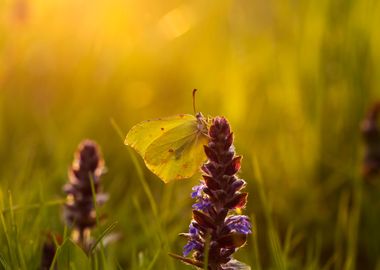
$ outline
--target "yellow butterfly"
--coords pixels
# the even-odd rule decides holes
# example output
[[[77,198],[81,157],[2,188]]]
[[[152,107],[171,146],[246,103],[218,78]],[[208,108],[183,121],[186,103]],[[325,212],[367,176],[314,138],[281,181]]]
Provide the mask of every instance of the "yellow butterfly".
[[[204,153],[203,145],[208,144],[208,129],[210,121],[209,118],[205,118],[200,112],[195,115],[184,114],[163,118],[141,122],[133,127],[126,136],[125,143],[135,149],[143,158],[146,165],[149,169],[166,183],[176,180],[191,177],[199,170],[199,166],[207,159]]]

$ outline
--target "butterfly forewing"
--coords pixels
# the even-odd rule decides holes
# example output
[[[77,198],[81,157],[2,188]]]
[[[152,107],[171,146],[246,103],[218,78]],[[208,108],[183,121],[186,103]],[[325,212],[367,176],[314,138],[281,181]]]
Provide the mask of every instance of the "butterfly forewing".
[[[187,122],[192,121],[196,119],[193,115],[185,114],[145,121],[140,123],[136,125],[129,131],[125,140],[125,144],[130,146],[136,150],[143,158],[147,148],[158,138],[165,135],[166,132]]]

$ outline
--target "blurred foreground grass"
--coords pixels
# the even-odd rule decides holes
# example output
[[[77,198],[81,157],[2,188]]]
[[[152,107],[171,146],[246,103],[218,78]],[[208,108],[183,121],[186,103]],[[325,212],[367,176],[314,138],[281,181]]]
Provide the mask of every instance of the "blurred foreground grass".
[[[106,248],[107,265],[114,270],[117,264],[122,269],[189,269],[167,256],[168,251],[181,252],[183,243],[176,235],[186,230],[191,217],[189,192],[196,179],[165,185],[145,169],[141,160],[136,166],[110,123],[110,118],[114,118],[125,134],[132,125],[142,120],[181,113],[191,113],[191,90],[198,87],[197,108],[205,114],[227,116],[234,130],[236,151],[244,156],[242,177],[247,181],[250,194],[247,212],[255,221],[254,233],[247,246],[238,253],[239,258],[256,269],[380,269],[380,246],[379,189],[363,185],[359,171],[362,153],[358,127],[368,105],[380,95],[380,2],[368,0],[305,1],[253,0],[231,1],[164,1],[134,0],[86,1],[0,0],[0,206],[2,210],[0,236],[0,264],[18,262],[10,268],[38,269],[42,240],[48,231],[63,233],[60,204],[53,204],[64,197],[62,190],[76,145],[84,138],[96,139],[102,147],[108,171],[103,181],[111,200],[100,210],[106,217],[98,235],[110,224],[118,220],[117,231],[123,235],[122,240]],[[8,212],[11,202],[17,209]],[[153,194],[154,201],[148,199],[147,192]]]

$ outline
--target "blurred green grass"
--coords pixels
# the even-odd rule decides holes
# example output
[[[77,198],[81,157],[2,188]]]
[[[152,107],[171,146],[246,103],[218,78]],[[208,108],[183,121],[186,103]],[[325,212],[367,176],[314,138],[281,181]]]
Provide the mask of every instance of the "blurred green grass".
[[[67,170],[77,144],[84,138],[96,139],[102,147],[108,170],[103,182],[111,200],[100,210],[107,216],[97,235],[114,221],[118,221],[117,231],[123,235],[122,240],[106,248],[106,254],[111,270],[118,264],[124,269],[188,269],[167,256],[167,251],[180,252],[183,242],[176,235],[186,230],[191,217],[189,192],[196,179],[165,185],[145,169],[140,158],[137,166],[110,123],[113,117],[125,134],[133,124],[146,119],[192,112],[191,90],[198,87],[197,108],[205,114],[227,116],[234,130],[236,151],[244,156],[241,175],[248,183],[249,201],[246,213],[255,218],[254,234],[245,248],[238,252],[238,258],[257,269],[380,269],[379,190],[363,186],[359,171],[362,153],[358,127],[368,105],[379,97],[380,39],[380,2],[371,0],[301,1],[258,0],[164,1],[84,1],[2,0],[0,8],[0,207],[9,210],[8,190],[12,195],[15,209],[13,221],[8,210],[2,214],[9,233],[0,230],[0,259],[7,262],[18,261],[28,269],[37,269],[42,239],[47,231],[64,232],[59,205],[44,205],[63,198],[62,187],[67,179]],[[147,198],[147,189],[153,194],[154,203]],[[11,244],[11,251],[7,250],[7,236]],[[36,203],[41,207],[27,208]]]

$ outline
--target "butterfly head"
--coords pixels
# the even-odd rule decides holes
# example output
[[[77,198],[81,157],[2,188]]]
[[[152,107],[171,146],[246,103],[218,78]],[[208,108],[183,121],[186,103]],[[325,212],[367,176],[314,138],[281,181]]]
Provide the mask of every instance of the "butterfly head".
[[[198,131],[205,135],[208,135],[209,119],[204,117],[202,113],[201,112],[197,112],[199,113],[196,113],[197,125]]]

